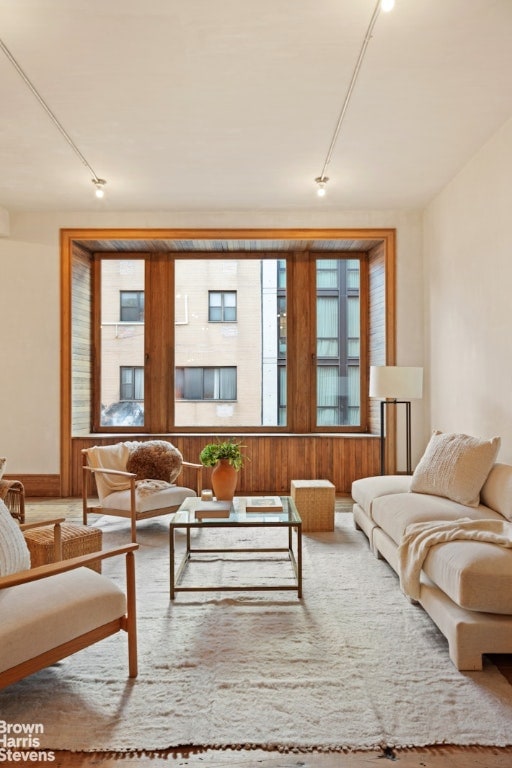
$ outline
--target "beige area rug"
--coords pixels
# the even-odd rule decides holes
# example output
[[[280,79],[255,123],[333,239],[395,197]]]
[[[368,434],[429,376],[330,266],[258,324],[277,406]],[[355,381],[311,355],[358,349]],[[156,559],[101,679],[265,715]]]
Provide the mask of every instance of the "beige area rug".
[[[127,679],[126,638],[120,634],[0,692],[0,717],[8,722],[43,724],[42,749],[85,750],[154,750],[189,745],[213,748],[227,746],[335,750],[444,744],[505,746],[512,743],[512,688],[495,667],[488,663],[482,673],[460,673],[449,660],[446,641],[420,607],[411,605],[400,593],[397,577],[385,563],[374,558],[363,535],[354,531],[351,513],[336,513],[336,532],[304,535],[304,598],[300,602],[294,592],[214,593],[182,593],[170,604],[168,590],[168,530],[163,519],[139,525],[140,550],[137,554],[139,676],[134,682]],[[289,564],[270,554],[261,559],[233,555],[192,564],[189,574],[196,582],[217,583],[291,578]],[[129,540],[127,524],[103,517],[104,546]],[[103,569],[115,579],[121,579],[121,564]],[[247,544],[255,532],[245,528],[238,536]],[[269,532],[266,544],[277,534]]]

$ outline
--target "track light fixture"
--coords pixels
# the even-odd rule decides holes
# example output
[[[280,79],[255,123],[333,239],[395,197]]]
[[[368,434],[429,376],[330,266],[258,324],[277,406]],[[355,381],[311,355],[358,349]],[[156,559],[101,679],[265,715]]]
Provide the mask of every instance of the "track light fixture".
[[[380,12],[381,11],[388,12],[392,10],[396,0],[377,0],[376,4],[361,47],[351,79],[345,97],[324,163],[321,174],[315,180],[317,187],[317,194],[321,197],[325,196],[325,182],[329,179],[326,175],[326,171],[331,159],[350,100],[361,67],[364,59],[367,47],[372,37],[373,30]]]
[[[315,181],[317,185],[317,193],[318,197],[324,197],[326,194],[326,184],[328,180],[328,177],[316,177]]]
[[[105,186],[107,182],[103,179],[99,178],[92,178],[92,182],[95,186],[95,193],[96,197],[100,199],[104,197],[105,191]]]
[[[99,178],[83,154],[76,145],[31,81],[25,73],[3,41],[0,38],[0,49],[18,73],[26,85],[38,101],[40,105],[71,148],[87,169],[92,173],[93,177],[92,181],[96,187],[96,196],[100,198],[104,197],[104,186],[107,182],[103,179]]]

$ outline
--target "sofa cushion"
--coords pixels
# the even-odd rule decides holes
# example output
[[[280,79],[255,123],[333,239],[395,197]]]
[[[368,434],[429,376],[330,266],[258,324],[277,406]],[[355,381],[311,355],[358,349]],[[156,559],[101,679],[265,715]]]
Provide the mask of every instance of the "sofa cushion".
[[[432,547],[423,565],[423,572],[453,601],[461,607],[468,610],[501,614],[512,614],[512,550],[491,543],[465,540],[448,542]]]
[[[137,444],[134,448],[130,450],[126,465],[127,471],[135,473],[137,480],[150,479],[171,482],[177,477],[181,470],[183,457],[179,450],[169,442],[161,440],[151,440]]]
[[[497,437],[487,440],[483,440],[463,434],[451,433],[443,433],[435,431],[413,475],[410,488],[412,492],[441,496],[468,506],[477,507],[480,500],[480,491],[493,465],[500,446],[501,439]]]
[[[512,466],[496,462],[493,466],[481,491],[481,497],[482,503],[503,515],[507,519],[512,521]]]
[[[403,493],[409,491],[411,481],[411,477],[406,475],[383,475],[363,478],[353,481],[351,489],[351,495],[354,501],[371,517],[371,511],[372,503],[375,498],[385,495]]]
[[[463,505],[442,497],[413,493],[398,493],[398,494],[382,496],[375,499],[372,504],[372,520],[399,546],[407,526],[415,523],[456,520],[465,517],[475,520],[482,519],[494,519],[503,520],[502,515],[482,505],[476,508]]]
[[[17,523],[12,516],[4,502],[0,499],[0,576],[4,576],[22,571],[30,568],[30,554],[24,536]]]

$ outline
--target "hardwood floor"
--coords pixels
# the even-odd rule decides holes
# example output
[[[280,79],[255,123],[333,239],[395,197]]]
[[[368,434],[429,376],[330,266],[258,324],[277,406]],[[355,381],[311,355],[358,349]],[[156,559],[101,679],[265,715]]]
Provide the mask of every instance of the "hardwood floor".
[[[55,752],[52,764],[58,768],[89,768],[93,766],[108,768],[121,764],[125,767],[172,765],[178,768],[196,768],[200,766],[211,768],[366,768],[373,766],[383,768],[382,759],[398,762],[402,768],[512,768],[512,746],[503,748],[439,746],[395,750],[391,749],[345,753],[290,752],[286,753],[260,750],[176,750],[134,753]],[[27,499],[26,522],[62,516],[71,522],[81,523],[81,501],[76,499]],[[492,656],[493,661],[512,685],[512,655]],[[345,497],[337,499],[337,510],[346,509],[350,500]]]
[[[509,768],[512,764],[512,748],[503,749],[474,747],[468,748],[444,747],[433,747],[420,749],[397,750],[386,753],[381,751],[325,754],[292,752],[287,754],[271,753],[259,750],[227,751],[205,751],[196,753],[174,752],[140,754],[82,753],[56,753],[53,765],[59,768],[75,768],[87,766],[115,767],[148,766],[172,765],[178,768],[196,768],[200,766],[211,768],[291,768],[369,768],[373,766],[383,768],[382,759],[398,762],[401,768]]]

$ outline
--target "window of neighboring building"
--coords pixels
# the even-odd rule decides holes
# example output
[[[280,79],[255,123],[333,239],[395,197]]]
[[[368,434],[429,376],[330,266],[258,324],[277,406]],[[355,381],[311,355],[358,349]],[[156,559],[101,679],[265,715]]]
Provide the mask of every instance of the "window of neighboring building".
[[[236,400],[237,392],[237,367],[177,367],[175,373],[176,398],[186,400],[222,400],[231,401]]]
[[[127,401],[144,401],[144,368],[132,366],[120,366],[120,400]]]
[[[128,291],[120,290],[120,320],[123,322],[140,322],[144,321],[144,291]]]
[[[208,293],[209,308],[208,306],[208,318],[210,322],[236,322],[237,318],[237,295],[236,291],[210,291]]]

